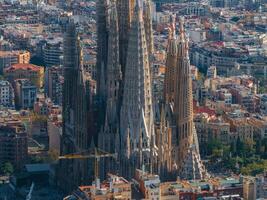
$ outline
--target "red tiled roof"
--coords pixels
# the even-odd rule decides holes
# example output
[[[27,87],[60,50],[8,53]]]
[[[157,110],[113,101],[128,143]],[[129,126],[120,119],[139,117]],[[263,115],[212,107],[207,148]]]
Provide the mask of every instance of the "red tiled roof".
[[[216,115],[215,110],[210,109],[206,107],[196,107],[195,112],[198,113],[206,113],[210,116],[212,116]]]
[[[12,66],[5,69],[6,73],[7,72],[18,70],[20,69],[21,70],[37,71],[39,71],[41,66],[39,66],[31,64],[16,64],[12,65]]]

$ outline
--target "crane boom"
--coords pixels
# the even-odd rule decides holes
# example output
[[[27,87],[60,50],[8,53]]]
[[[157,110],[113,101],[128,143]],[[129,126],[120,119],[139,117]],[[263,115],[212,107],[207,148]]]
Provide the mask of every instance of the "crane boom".
[[[59,156],[58,158],[59,160],[64,159],[81,159],[96,158],[102,158],[109,157],[113,157],[115,158],[116,156],[112,154],[102,155],[86,155],[68,154],[70,155]]]
[[[99,179],[99,166],[100,158],[105,158],[110,157],[116,159],[117,159],[117,153],[109,153],[97,148],[93,148],[83,152],[79,152],[70,154],[63,155],[58,157],[59,160],[70,159],[88,159],[93,158],[95,159],[94,170],[95,176],[95,180]]]

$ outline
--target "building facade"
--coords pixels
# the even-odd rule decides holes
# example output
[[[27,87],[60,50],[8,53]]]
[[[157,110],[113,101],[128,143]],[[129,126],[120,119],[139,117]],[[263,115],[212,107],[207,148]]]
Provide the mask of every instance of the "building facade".
[[[91,99],[92,95],[91,88],[91,83],[90,79],[84,71],[83,67],[82,52],[79,35],[73,20],[70,20],[67,27],[64,37],[64,75],[63,98],[63,123],[61,143],[61,155],[83,152],[89,148],[89,145],[93,137],[91,129],[94,129],[94,123],[90,124],[91,104]],[[74,190],[77,186],[90,182],[89,168],[87,160],[72,159],[74,160],[61,160],[58,173],[59,179],[59,185],[63,190],[68,192]]]
[[[148,171],[155,170],[156,152],[155,140],[153,107],[152,96],[151,73],[150,74],[149,56],[146,39],[143,15],[139,2],[137,1],[135,8],[134,15],[131,27],[129,40],[127,61],[126,66],[122,105],[120,117],[121,121],[120,120],[121,150],[121,158],[122,174],[126,173],[127,177],[132,177],[135,169],[145,166]]]
[[[47,68],[45,74],[45,92],[48,98],[49,97],[55,104],[59,105],[62,105],[63,85],[64,81],[63,72],[63,68],[61,67],[54,66]]]
[[[164,179],[168,179],[175,174],[183,179],[201,179],[207,175],[206,171],[201,161],[199,153],[198,140],[195,127],[193,120],[193,104],[192,83],[192,79],[190,69],[190,63],[188,51],[188,39],[184,30],[184,23],[183,18],[180,18],[179,23],[179,34],[176,40],[175,29],[171,28],[168,48],[167,65],[167,75],[165,81],[165,102],[162,107],[160,130],[158,132],[157,137],[160,159],[159,164],[161,175]],[[168,146],[166,149],[166,144],[170,144]],[[173,77],[171,75],[174,70]],[[171,88],[170,84],[174,84]]]
[[[14,90],[10,83],[7,81],[0,81],[0,105],[7,108],[14,108]]]
[[[12,84],[17,79],[28,79],[39,89],[43,87],[44,83],[44,67],[31,64],[15,64],[5,69],[4,70],[4,75]]]
[[[63,54],[62,41],[57,41],[51,40],[53,41],[47,41],[43,47],[43,59],[46,67],[50,67],[55,65],[59,65],[62,64],[62,58]]]
[[[28,79],[18,79],[16,80],[15,81],[15,100],[16,108],[19,109],[32,109],[36,100],[37,94],[37,87],[31,83]]]
[[[10,120],[6,122],[1,122],[0,129],[0,164],[2,164],[6,162],[9,162],[14,165],[15,169],[19,169],[23,167],[27,160],[28,150],[28,137],[25,128],[21,122],[16,120]]]

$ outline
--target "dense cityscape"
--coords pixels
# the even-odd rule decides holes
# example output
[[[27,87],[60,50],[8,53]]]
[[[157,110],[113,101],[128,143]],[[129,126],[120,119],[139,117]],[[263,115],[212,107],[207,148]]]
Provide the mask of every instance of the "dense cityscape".
[[[0,200],[142,200],[267,200],[267,0],[0,0]]]

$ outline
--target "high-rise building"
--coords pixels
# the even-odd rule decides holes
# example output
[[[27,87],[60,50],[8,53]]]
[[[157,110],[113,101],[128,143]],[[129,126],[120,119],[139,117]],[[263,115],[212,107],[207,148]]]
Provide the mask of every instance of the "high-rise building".
[[[92,137],[91,133],[88,131],[89,123],[89,103],[88,103],[90,92],[88,92],[89,82],[88,84],[89,79],[83,69],[82,54],[82,48],[81,50],[79,35],[74,22],[70,20],[65,33],[64,38],[64,75],[63,98],[63,132],[61,144],[61,155],[64,155],[74,153],[78,153],[86,150]],[[89,179],[89,174],[88,162],[85,160],[73,159],[75,160],[63,160],[60,162],[59,179],[59,183],[63,190],[68,191],[68,192],[75,188],[79,185],[88,183]]]
[[[61,65],[62,63],[63,50],[62,47],[62,39],[57,38],[53,40],[47,40],[43,47],[43,59],[46,67],[50,67],[56,65]]]
[[[165,155],[166,159],[161,159],[160,162],[162,172],[167,171],[168,173],[162,173],[166,175],[169,173],[177,175],[184,179],[201,179],[206,176],[206,171],[200,159],[198,143],[196,132],[193,120],[193,106],[192,81],[190,71],[190,63],[188,51],[188,38],[185,34],[183,17],[179,19],[179,35],[175,42],[171,40],[175,37],[171,35],[169,41],[167,65],[167,75],[165,81],[165,89],[165,103],[160,134],[157,138],[163,138],[167,139],[167,143],[171,144],[173,147],[166,149],[165,146],[166,140],[161,140],[158,145],[161,150],[160,155]],[[169,89],[172,88],[167,84],[173,84],[173,91]],[[170,75],[171,71],[174,71],[173,79]],[[170,50],[171,45],[175,46]],[[169,33],[173,34],[174,30]],[[165,151],[169,149],[169,153]],[[166,165],[167,162],[170,165]],[[171,156],[166,156],[166,154]]]
[[[142,168],[144,167],[149,170],[153,170],[156,153],[156,149],[154,141],[154,119],[153,112],[151,76],[150,71],[149,58],[146,39],[143,14],[139,1],[136,1],[135,9],[131,26],[127,54],[127,60],[125,73],[123,97],[120,119],[121,151],[120,149],[121,159],[122,174],[124,174],[128,177],[132,177],[136,168]]]

